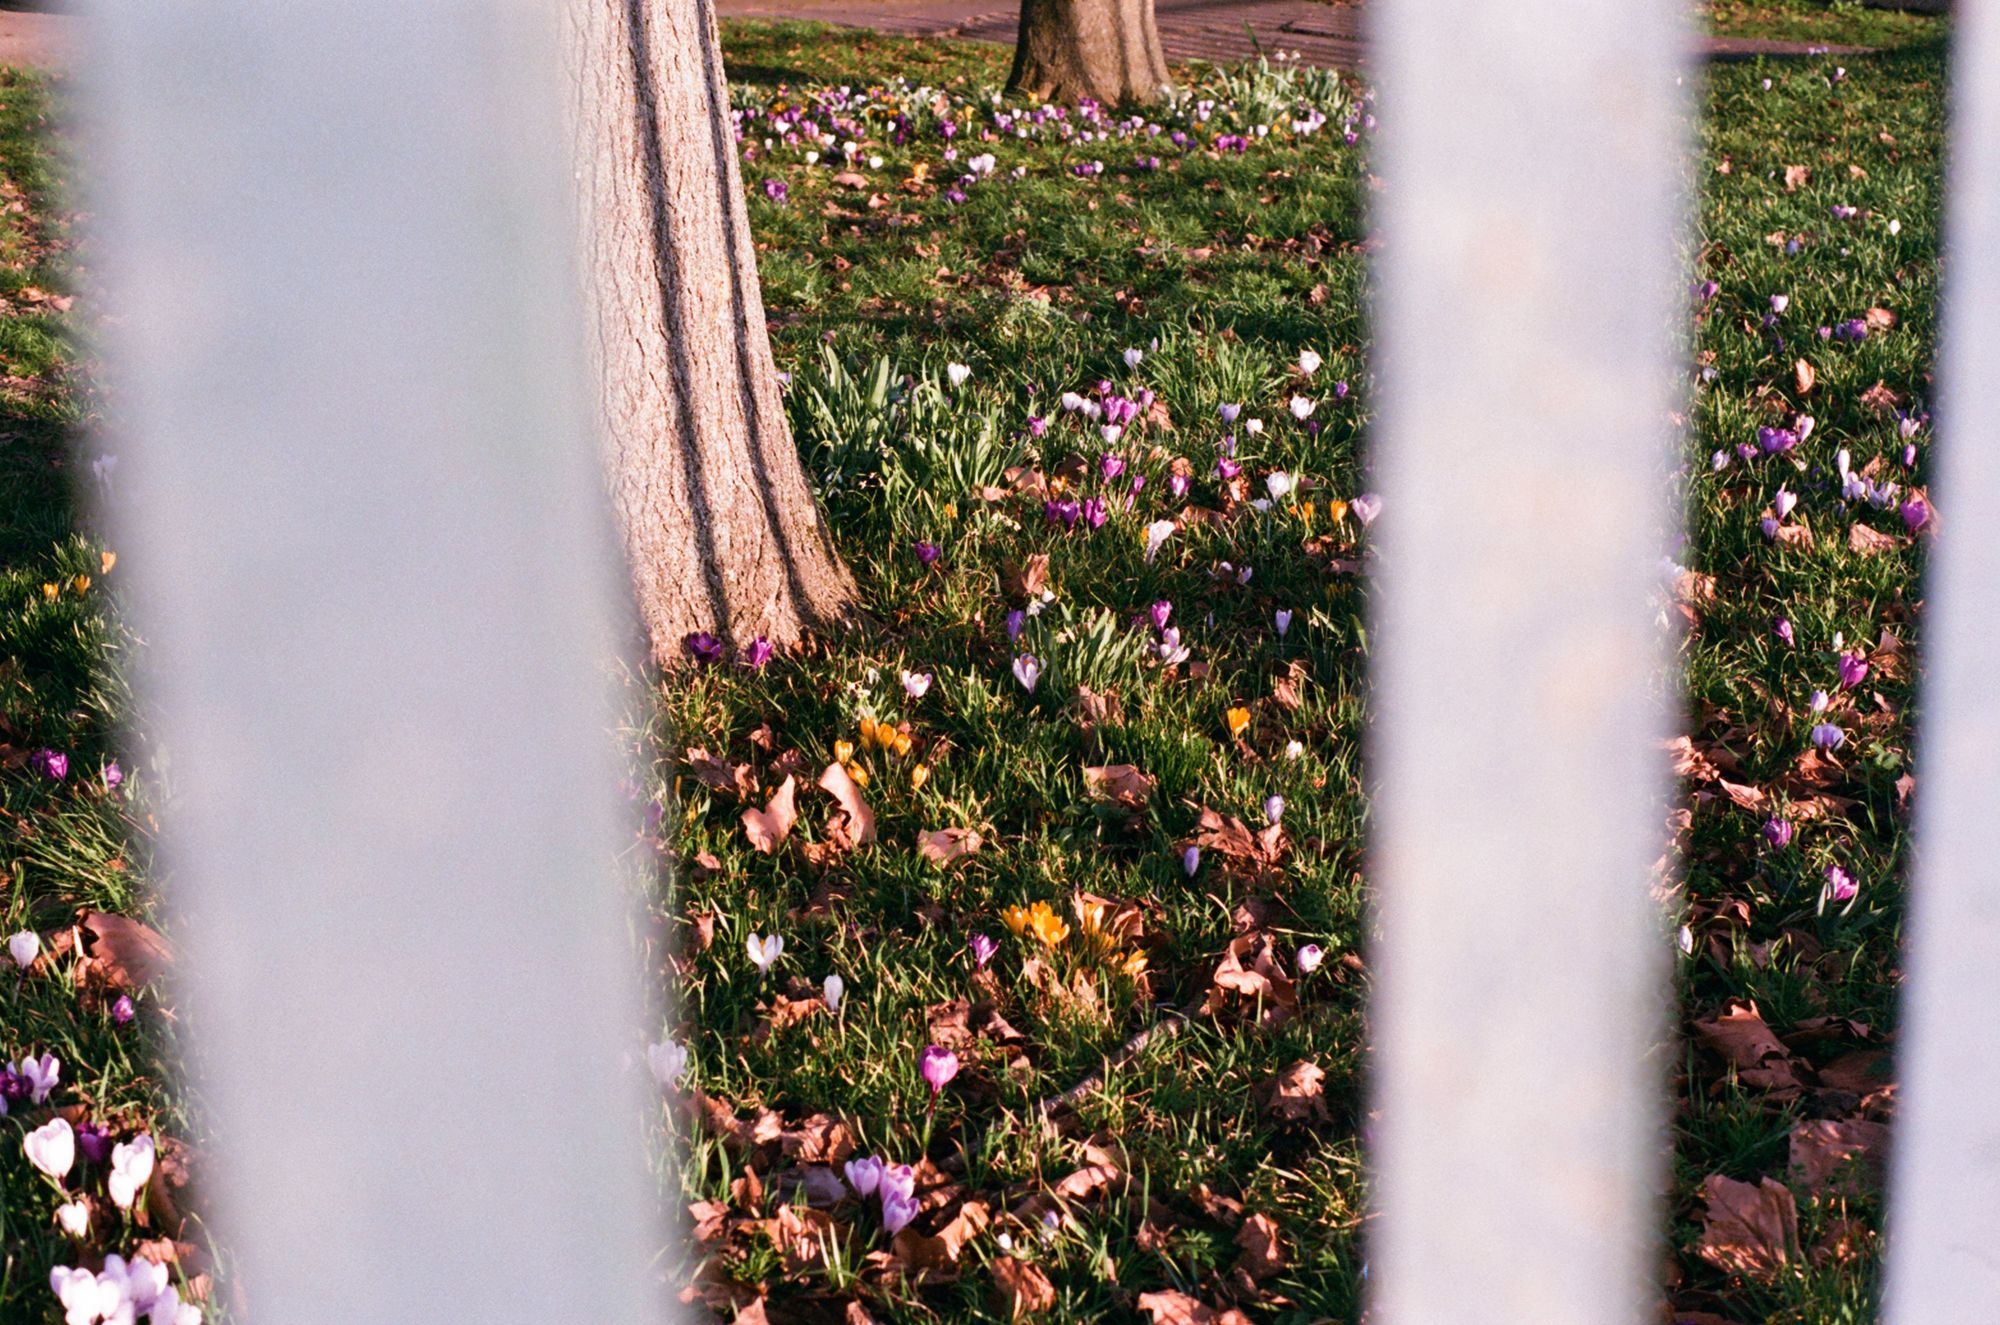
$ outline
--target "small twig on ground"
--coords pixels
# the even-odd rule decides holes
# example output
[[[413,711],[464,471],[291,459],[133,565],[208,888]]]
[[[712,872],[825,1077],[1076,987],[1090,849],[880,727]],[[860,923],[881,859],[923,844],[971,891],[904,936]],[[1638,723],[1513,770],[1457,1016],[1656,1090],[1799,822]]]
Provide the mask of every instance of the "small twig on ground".
[[[1114,1054],[1107,1057],[1099,1068],[1065,1091],[1045,1098],[1036,1105],[1036,1116],[1045,1120],[1058,1110],[1068,1108],[1102,1085],[1109,1072],[1124,1065],[1157,1039],[1170,1038],[1186,1027],[1201,1007],[1198,1000],[1181,1009],[1164,1009],[1155,1023],[1133,1035]]]

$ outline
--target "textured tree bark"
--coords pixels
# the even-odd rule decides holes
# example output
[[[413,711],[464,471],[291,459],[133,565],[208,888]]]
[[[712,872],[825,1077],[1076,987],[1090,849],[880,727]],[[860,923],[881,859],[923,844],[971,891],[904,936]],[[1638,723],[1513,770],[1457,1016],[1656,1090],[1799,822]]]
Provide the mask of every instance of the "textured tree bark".
[[[1054,101],[1074,102],[1087,97],[1106,104],[1156,101],[1171,82],[1156,27],[1153,0],[1022,0],[1015,57],[1008,88]]]
[[[582,267],[610,483],[639,606],[661,666],[683,663],[688,635],[708,631],[740,649],[761,635],[780,648],[847,615],[856,590],[833,545],[790,436],[770,348],[710,0],[567,0],[565,32],[581,207]]]

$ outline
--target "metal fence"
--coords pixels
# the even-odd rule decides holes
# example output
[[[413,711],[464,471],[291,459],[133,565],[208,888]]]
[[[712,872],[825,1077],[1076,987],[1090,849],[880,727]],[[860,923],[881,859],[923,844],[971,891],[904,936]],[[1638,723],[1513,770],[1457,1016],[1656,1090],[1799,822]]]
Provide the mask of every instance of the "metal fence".
[[[93,104],[128,506],[119,509],[179,804],[175,851],[206,1080],[228,1134],[218,1161],[223,1224],[263,1318],[293,1322],[426,1319],[627,1321],[665,1315],[645,1270],[657,1237],[622,1063],[642,1022],[613,887],[618,774],[605,741],[620,602],[579,381],[551,7],[545,0],[154,0],[107,14]],[[1667,0],[1381,3],[1373,64],[1385,120],[1379,458],[1388,502],[1379,681],[1379,1223],[1370,1276],[1385,1321],[1639,1322],[1653,1296],[1668,948],[1648,879],[1669,790],[1656,747],[1673,720],[1658,680],[1671,662],[1653,618],[1674,428],[1689,44]],[[2000,988],[1999,720],[1983,690],[2000,668],[2000,640],[1985,615],[2000,579],[2000,382],[1983,329],[2000,307],[2000,17],[1969,4],[1958,21],[1942,452],[1951,523],[1936,552],[1915,925],[1895,1175],[1889,1318],[1904,1325],[2000,1319],[2000,1063],[1981,1033]]]

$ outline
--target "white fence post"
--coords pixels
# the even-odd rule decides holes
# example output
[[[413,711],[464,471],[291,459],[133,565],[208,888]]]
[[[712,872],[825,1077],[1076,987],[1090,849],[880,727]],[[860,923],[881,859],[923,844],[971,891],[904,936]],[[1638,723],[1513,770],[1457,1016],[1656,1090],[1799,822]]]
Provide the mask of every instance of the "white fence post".
[[[1991,697],[2000,651],[1991,605],[2000,576],[2000,384],[1993,367],[2000,311],[2000,16],[1991,4],[1965,4],[1955,14],[1945,221],[1946,287],[1942,314],[1936,488],[1942,516],[1931,562],[1925,642],[1915,865],[1909,882],[1910,939],[1898,1074],[1903,1095],[1895,1138],[1884,1319],[1892,1325],[2000,1320],[2000,1056],[1993,1053],[1993,1015],[2000,997],[2000,722]]]
[[[1457,1325],[1480,1321],[1591,1325],[1637,1322],[1656,1303],[1657,1225],[1666,936],[1647,871],[1664,846],[1667,650],[1658,620],[1677,515],[1668,499],[1682,308],[1675,246],[1687,181],[1682,81],[1689,41],[1666,0],[1432,0],[1373,9],[1381,124],[1381,422],[1372,446],[1385,498],[1378,597],[1375,868],[1380,900],[1375,1167],[1380,1220],[1368,1242],[1375,1307],[1387,1325]]]
[[[637,980],[614,858],[622,843],[609,662],[620,642],[611,551],[581,385],[552,4],[531,0],[151,0],[102,8],[90,106],[111,306],[113,526],[145,651],[149,725],[172,756],[166,846],[196,1074],[215,1130],[202,1167],[217,1177],[220,1235],[255,1319],[298,1325],[396,1321],[631,1322],[663,1317],[645,1270],[657,1248],[636,1073],[620,1066],[642,1042]]]

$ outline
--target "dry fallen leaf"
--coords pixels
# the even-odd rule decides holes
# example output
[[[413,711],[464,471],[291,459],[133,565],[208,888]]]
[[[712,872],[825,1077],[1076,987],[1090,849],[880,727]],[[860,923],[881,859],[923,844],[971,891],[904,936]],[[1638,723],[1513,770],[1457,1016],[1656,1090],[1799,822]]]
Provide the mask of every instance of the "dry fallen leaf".
[[[1815,1195],[1836,1178],[1846,1179],[1839,1184],[1844,1194],[1857,1194],[1862,1190],[1880,1186],[1886,1155],[1890,1130],[1882,1124],[1866,1121],[1807,1120],[1794,1127],[1789,1143],[1789,1175],[1794,1183]]]
[[[796,821],[796,779],[788,776],[763,810],[745,809],[741,816],[745,831],[753,848],[765,854],[772,854],[786,838]]]
[[[1055,1289],[1046,1275],[1035,1265],[1012,1256],[1002,1256],[991,1266],[998,1306],[1010,1319],[1017,1320],[1045,1311],[1054,1306],[1056,1299]]]
[[[704,748],[695,747],[686,750],[683,757],[699,782],[713,790],[730,792],[747,800],[757,793],[757,781],[749,764],[731,764],[711,754]]]
[[[1703,1184],[1703,1230],[1696,1247],[1698,1255],[1721,1269],[1764,1282],[1772,1281],[1783,1267],[1799,1259],[1796,1203],[1788,1188],[1768,1176],[1755,1185],[1712,1174]]]
[[[1240,1311],[1233,1309],[1222,1311],[1212,1308],[1185,1294],[1175,1291],[1160,1291],[1141,1294],[1138,1299],[1138,1307],[1152,1316],[1152,1325],[1249,1325],[1249,1319]]]
[[[1115,765],[1084,768],[1085,786],[1093,797],[1136,809],[1144,806],[1157,784],[1156,779],[1130,764]]]
[[[1003,587],[1010,596],[1026,600],[1038,598],[1048,585],[1050,558],[1045,552],[1030,555],[1023,563],[1007,563],[1002,570]]]
[[[1878,414],[1886,417],[1894,414],[1904,402],[1901,396],[1879,379],[1875,384],[1863,392],[1859,398],[1861,404]]]
[[[1802,165],[1787,165],[1784,170],[1783,179],[1786,192],[1794,192],[1809,183],[1811,175],[1809,167]]]
[[[1236,1265],[1253,1280],[1265,1278],[1285,1268],[1288,1263],[1277,1223],[1268,1215],[1260,1213],[1248,1217],[1236,1236],[1234,1243],[1243,1250]]]
[[[1273,1010],[1296,1006],[1296,985],[1277,964],[1274,954],[1274,937],[1267,932],[1257,932],[1233,938],[1212,978],[1216,988],[1233,992],[1251,1000],[1261,1000]]]
[[[1860,522],[1850,525],[1848,544],[1851,551],[1864,555],[1873,555],[1881,552],[1897,550],[1902,541],[1892,535],[1878,531]]]
[[[1754,1003],[1732,999],[1715,1019],[1694,1022],[1694,1029],[1704,1045],[1735,1069],[1738,1079],[1748,1086],[1794,1095],[1806,1086],[1798,1062],[1764,1022]]]
[[[87,975],[118,989],[136,988],[149,983],[163,973],[172,962],[173,953],[160,933],[141,922],[108,913],[88,911],[79,918],[78,925],[84,932],[85,969]]]
[[[936,1235],[925,1235],[910,1227],[903,1228],[892,1239],[893,1252],[906,1268],[925,1273],[926,1277],[934,1280],[952,1277],[956,1271],[960,1253],[966,1244],[990,1222],[989,1207],[981,1201],[967,1201]]]
[[[844,830],[846,845],[859,846],[875,839],[875,819],[858,786],[842,764],[836,762],[828,765],[820,777],[818,785],[833,795],[846,815]]]
[[[1311,1061],[1301,1060],[1287,1068],[1259,1091],[1261,1108],[1267,1115],[1291,1122],[1329,1120],[1330,1114],[1324,1098],[1325,1072]]]
[[[1794,377],[1796,392],[1802,396],[1810,392],[1816,383],[1816,372],[1808,360],[1801,358],[1794,363]]]
[[[927,859],[941,866],[947,866],[967,856],[975,854],[983,844],[983,839],[976,830],[965,828],[947,828],[918,834],[917,840],[920,853]]]

